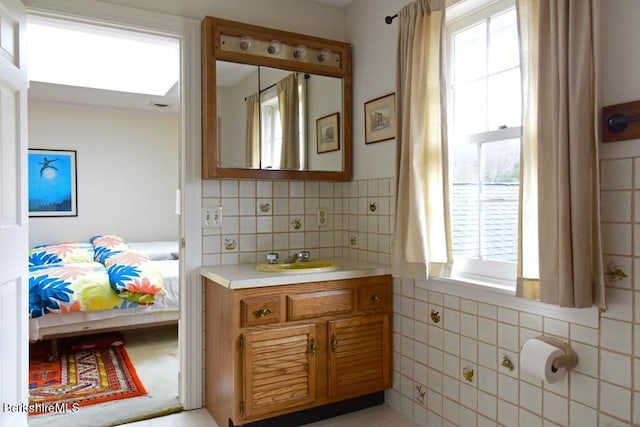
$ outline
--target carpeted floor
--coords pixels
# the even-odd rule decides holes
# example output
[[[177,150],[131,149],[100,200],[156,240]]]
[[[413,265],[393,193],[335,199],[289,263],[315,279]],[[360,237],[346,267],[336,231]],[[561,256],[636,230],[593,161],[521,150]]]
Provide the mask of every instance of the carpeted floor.
[[[180,407],[178,396],[178,371],[179,367],[178,356],[177,325],[158,327],[125,331],[125,347],[142,383],[147,391],[147,395],[82,407],[77,413],[33,416],[29,417],[29,427],[58,427],[63,425],[67,427],[105,427],[117,425],[155,415],[165,414],[178,411]]]

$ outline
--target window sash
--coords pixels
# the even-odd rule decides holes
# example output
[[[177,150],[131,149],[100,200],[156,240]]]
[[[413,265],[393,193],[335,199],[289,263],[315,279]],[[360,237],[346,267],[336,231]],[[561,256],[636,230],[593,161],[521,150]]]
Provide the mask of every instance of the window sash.
[[[471,147],[470,154],[461,160],[472,158],[466,171],[473,171],[451,179],[452,231],[453,238],[454,260],[458,257],[472,257],[481,262],[498,262],[515,263],[517,227],[517,211],[519,179],[517,181],[487,179],[487,173],[493,172],[499,177],[506,173],[509,178],[509,169],[488,171],[484,169],[487,165],[483,150],[489,149],[488,144],[494,144],[493,149],[499,148],[496,144],[519,144],[521,127],[515,127],[466,137],[449,149],[454,154],[457,147]],[[512,228],[512,233],[507,233],[507,239],[502,239],[503,233],[495,234],[491,232],[496,230],[496,217],[491,210],[500,209],[498,205],[506,206],[504,222],[498,226],[500,232],[506,227]],[[504,148],[508,153],[509,147]],[[450,158],[454,160],[455,155]]]

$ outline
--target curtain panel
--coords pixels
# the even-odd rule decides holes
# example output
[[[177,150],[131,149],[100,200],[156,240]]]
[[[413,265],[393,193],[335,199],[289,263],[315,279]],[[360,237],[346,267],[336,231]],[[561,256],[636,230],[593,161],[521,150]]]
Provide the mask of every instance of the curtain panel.
[[[445,16],[445,0],[418,0],[404,7],[398,14],[399,28],[398,60],[396,97],[398,122],[397,151],[397,189],[395,234],[392,267],[395,276],[420,278],[440,276],[446,272],[452,259],[448,205],[446,98],[446,86],[444,78],[443,63]]]
[[[517,0],[523,76],[523,122],[518,274],[517,295],[565,307],[581,308],[596,305],[605,308],[599,208],[598,136],[597,59],[598,0]]]
[[[282,126],[282,145],[280,166],[284,169],[289,169],[298,170],[303,168],[300,162],[299,140],[300,124],[300,102],[298,86],[298,73],[293,73],[276,83],[278,97],[279,109]]]
[[[246,128],[246,156],[245,160],[247,168],[260,168],[260,94],[256,93],[246,97],[245,101],[246,105],[246,115],[247,119]]]

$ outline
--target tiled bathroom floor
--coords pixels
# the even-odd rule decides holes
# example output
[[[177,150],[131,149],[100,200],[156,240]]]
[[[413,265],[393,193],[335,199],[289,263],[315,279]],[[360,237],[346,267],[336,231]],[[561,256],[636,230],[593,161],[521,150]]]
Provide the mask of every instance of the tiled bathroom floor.
[[[381,405],[307,425],[306,427],[416,427],[419,426],[409,419],[400,414],[390,407],[386,405]],[[142,421],[123,425],[129,427],[219,427],[213,419],[205,409],[197,409],[199,410],[188,411],[157,418]]]

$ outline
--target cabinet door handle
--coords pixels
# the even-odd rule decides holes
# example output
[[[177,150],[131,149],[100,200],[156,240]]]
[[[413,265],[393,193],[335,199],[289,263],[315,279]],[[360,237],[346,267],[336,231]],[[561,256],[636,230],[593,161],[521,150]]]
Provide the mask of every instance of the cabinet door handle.
[[[337,350],[337,345],[338,345],[336,336],[334,335],[332,335],[331,338],[330,347],[331,345],[331,351],[334,352]]]
[[[312,338],[310,341],[309,346],[309,352],[311,356],[314,356],[316,353],[317,348],[316,344],[315,339]]]
[[[272,313],[272,310],[268,308],[264,308],[257,310],[253,311],[253,314],[258,317],[264,317]]]
[[[376,303],[380,302],[381,299],[379,295],[374,295],[370,297],[370,300]]]

